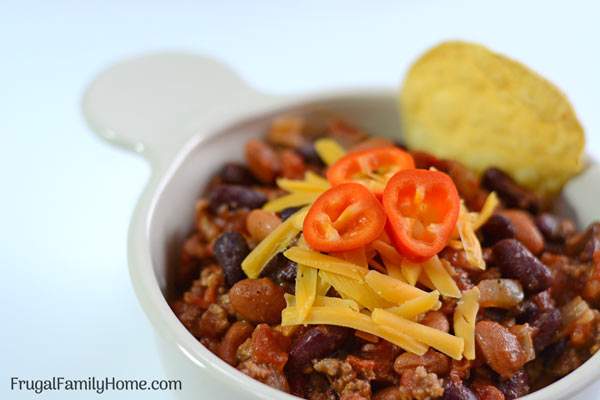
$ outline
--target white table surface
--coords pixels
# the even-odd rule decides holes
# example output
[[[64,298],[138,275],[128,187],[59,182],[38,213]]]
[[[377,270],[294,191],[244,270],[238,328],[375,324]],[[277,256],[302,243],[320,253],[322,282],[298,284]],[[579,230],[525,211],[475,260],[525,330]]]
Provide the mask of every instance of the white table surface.
[[[152,51],[170,49],[187,50],[219,58],[234,67],[252,84],[264,91],[286,93],[326,87],[365,85],[397,85],[409,62],[429,45],[446,38],[474,39],[522,60],[561,86],[571,99],[588,134],[588,151],[600,157],[600,104],[599,6],[591,1],[501,1],[492,6],[480,1],[315,1],[303,2],[263,1],[260,5],[250,1],[186,2],[65,1],[9,2],[0,0],[0,136],[0,179],[3,189],[0,196],[0,264],[5,272],[0,287],[0,398],[32,398],[32,393],[8,392],[10,376],[37,378],[55,376],[110,376],[153,379],[166,377],[154,350],[153,333],[134,296],[126,268],[126,233],[130,214],[150,171],[139,157],[110,147],[95,137],[84,124],[80,110],[81,93],[97,72],[121,58]],[[91,393],[47,393],[42,398],[95,398]],[[142,398],[142,394],[122,393],[103,394],[104,398]],[[599,398],[600,384],[580,399]],[[170,398],[166,393],[144,393],[143,397]]]

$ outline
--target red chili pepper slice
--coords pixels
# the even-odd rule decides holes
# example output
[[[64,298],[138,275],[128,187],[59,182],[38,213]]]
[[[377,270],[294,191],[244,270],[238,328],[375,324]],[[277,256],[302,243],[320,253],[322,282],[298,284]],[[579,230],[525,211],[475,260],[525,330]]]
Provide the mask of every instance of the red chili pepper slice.
[[[449,176],[438,171],[415,169],[399,172],[391,178],[383,194],[383,204],[388,220],[387,232],[398,251],[405,256],[415,262],[423,261],[435,255],[445,247],[455,227],[458,218],[460,206],[460,200],[457,189]]]
[[[333,252],[350,250],[359,248],[374,240],[381,235],[385,227],[386,216],[381,205],[374,195],[363,186],[357,183],[343,183],[328,190],[319,196],[308,211],[303,224],[303,233],[306,240],[313,249],[326,252]]]
[[[326,175],[330,183],[334,186],[344,182],[356,182],[362,184],[378,196],[382,194],[389,179],[397,172],[402,170],[415,168],[414,160],[410,154],[402,150],[395,147],[379,147],[350,153],[340,159],[329,168]]]

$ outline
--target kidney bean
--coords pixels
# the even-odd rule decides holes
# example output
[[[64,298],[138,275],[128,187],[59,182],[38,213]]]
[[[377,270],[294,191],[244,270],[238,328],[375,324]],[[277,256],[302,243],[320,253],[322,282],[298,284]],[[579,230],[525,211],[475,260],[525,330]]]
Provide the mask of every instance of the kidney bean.
[[[251,139],[246,143],[245,150],[245,156],[249,167],[255,177],[263,183],[272,183],[281,170],[281,160],[272,147],[265,143],[257,139]]]
[[[289,260],[281,253],[277,253],[266,265],[261,272],[260,276],[269,278],[279,285],[282,286],[285,291],[294,295],[295,289],[295,284],[297,269],[297,265],[294,261]]]
[[[584,232],[574,236],[567,240],[566,247],[567,253],[572,256],[579,256],[580,260],[584,262],[592,261],[594,253],[600,251],[600,223],[594,223],[587,228]]]
[[[519,314],[517,320],[518,323],[525,323],[531,321],[535,316],[541,312],[550,310],[555,308],[554,300],[552,298],[549,292],[549,290],[545,290],[527,298],[525,301],[523,301],[519,307]]]
[[[314,143],[310,142],[296,148],[295,150],[303,159],[305,163],[310,164],[317,167],[322,167],[324,164],[317,152]]]
[[[484,357],[487,363],[492,369],[505,378],[509,378],[526,363],[527,357],[515,335],[511,333],[508,329],[496,322],[483,320],[476,323],[475,336],[476,342]]]
[[[231,209],[238,209],[243,208],[252,209],[259,208],[268,200],[265,194],[261,192],[253,190],[247,187],[238,185],[218,185],[210,191],[209,198],[209,208],[211,212],[216,213],[224,205]]]
[[[232,286],[237,282],[245,278],[245,275],[241,268],[241,264],[245,257],[249,254],[250,250],[244,237],[239,232],[225,232],[218,237],[213,246],[213,252],[215,257],[222,268],[225,276],[225,281],[228,286]]]
[[[518,185],[511,177],[502,171],[496,168],[489,168],[484,173],[482,179],[482,185],[487,189],[491,191],[495,191],[507,207],[512,208],[518,208],[529,211],[533,213],[537,213],[541,206],[541,201],[534,193],[527,190]]]
[[[310,365],[312,359],[319,359],[324,357],[331,353],[344,344],[349,335],[349,330],[341,327],[325,325],[320,325],[308,329],[308,330],[293,342],[289,354],[288,367],[292,370],[301,370]]]
[[[493,250],[494,259],[504,276],[519,280],[523,286],[525,290],[533,293],[542,291],[550,287],[553,281],[551,271],[522,244],[518,241],[514,239],[504,239],[494,245]]]
[[[569,219],[559,217],[549,213],[542,213],[535,218],[536,225],[545,238],[550,241],[562,243],[575,232],[575,224]]]
[[[444,386],[444,392],[442,400],[478,400],[478,399],[474,392],[460,381],[447,380]]]
[[[540,352],[553,342],[557,332],[561,325],[561,312],[555,308],[545,311],[536,313],[529,321],[530,325],[535,328],[537,328],[537,332],[533,339],[535,351]]]
[[[295,213],[303,207],[288,207],[279,212],[279,217],[280,217],[283,222]]]
[[[231,365],[236,365],[237,361],[236,353],[238,348],[244,341],[250,337],[254,329],[253,326],[245,321],[237,321],[229,328],[219,346],[218,353],[219,357]]]
[[[481,229],[484,239],[484,244],[487,246],[492,246],[499,241],[504,239],[513,238],[516,236],[516,230],[509,218],[500,214],[493,214],[483,226]]]
[[[255,209],[248,214],[246,218],[246,227],[251,236],[256,242],[260,242],[281,224],[280,218],[272,212],[261,210],[263,209]]]
[[[250,185],[256,182],[250,170],[245,166],[241,164],[235,163],[228,163],[223,166],[218,175],[223,183],[229,184],[240,185]]]
[[[499,212],[499,214],[505,216],[511,221],[512,225],[515,229],[515,238],[524,244],[532,253],[537,255],[543,251],[544,247],[544,240],[542,234],[537,228],[533,220],[529,214],[521,210],[512,209],[510,210],[503,210]]]
[[[262,278],[260,279],[245,279],[238,282],[232,287],[229,293],[230,301],[233,308],[240,316],[248,321],[255,323],[261,323],[276,324],[281,321],[281,312],[286,306],[283,289],[275,284],[270,278]]]
[[[448,374],[450,370],[450,362],[448,357],[434,350],[431,349],[421,356],[408,352],[400,354],[396,359],[394,363],[394,370],[400,375],[406,370],[415,368],[419,366],[423,366],[428,371],[436,374],[440,376]]]
[[[498,384],[498,388],[502,391],[504,395],[506,400],[511,400],[519,398],[527,394],[530,390],[529,385],[529,381],[527,373],[521,369],[514,374],[510,379],[503,381]]]
[[[563,338],[553,343],[544,349],[542,353],[538,356],[544,359],[544,361],[550,364],[554,362],[560,358],[565,352],[569,347],[569,338]]]

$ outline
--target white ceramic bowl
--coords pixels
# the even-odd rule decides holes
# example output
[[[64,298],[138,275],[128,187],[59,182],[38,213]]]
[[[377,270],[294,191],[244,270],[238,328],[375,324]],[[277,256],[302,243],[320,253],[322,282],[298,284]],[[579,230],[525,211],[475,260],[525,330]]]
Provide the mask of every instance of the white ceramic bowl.
[[[195,202],[208,178],[227,160],[242,160],[243,144],[250,138],[261,135],[266,129],[272,117],[283,111],[331,111],[377,135],[397,137],[400,130],[394,89],[352,90],[288,97],[277,97],[261,94],[248,87],[232,72],[217,62],[197,56],[173,53],[146,56],[121,63],[104,72],[91,85],[84,96],[84,113],[93,130],[113,143],[129,148],[143,155],[151,164],[152,176],[141,197],[132,219],[129,234],[129,265],[131,278],[139,301],[158,333],[158,347],[169,377],[182,379],[184,390],[179,393],[183,398],[240,399],[290,399],[294,397],[259,383],[226,364],[197,341],[178,320],[165,301],[169,267],[175,262],[182,242],[191,229]],[[600,175],[597,165],[591,163],[586,173],[568,185],[564,197],[576,211],[580,222],[584,224],[599,218],[596,201],[600,194]],[[600,354],[596,354],[580,368],[553,384],[524,398],[528,400],[553,400],[570,398],[599,377]]]

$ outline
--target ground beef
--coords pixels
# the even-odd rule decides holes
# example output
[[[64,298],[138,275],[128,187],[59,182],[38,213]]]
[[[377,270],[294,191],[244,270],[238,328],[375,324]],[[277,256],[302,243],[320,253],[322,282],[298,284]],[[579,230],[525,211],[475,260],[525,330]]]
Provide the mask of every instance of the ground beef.
[[[357,400],[364,399],[366,400],[371,398],[371,387],[368,380],[359,378],[358,375],[349,362],[331,358],[327,358],[315,362],[313,365],[314,370],[322,373],[329,377],[332,386],[340,398],[340,400]]]

